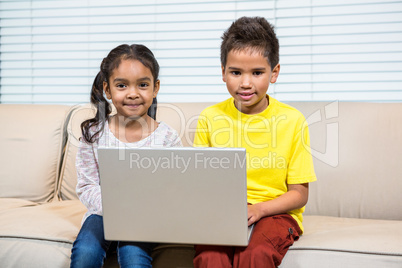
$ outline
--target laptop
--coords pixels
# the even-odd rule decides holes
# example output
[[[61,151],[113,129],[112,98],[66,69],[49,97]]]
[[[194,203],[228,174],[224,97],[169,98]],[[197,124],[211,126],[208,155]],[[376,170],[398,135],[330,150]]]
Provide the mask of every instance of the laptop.
[[[191,147],[171,148],[98,148],[100,180],[102,197],[104,229],[105,239],[115,241],[135,241],[169,243],[247,246],[252,230],[247,223],[247,193],[246,170],[246,152],[244,148],[195,148]]]

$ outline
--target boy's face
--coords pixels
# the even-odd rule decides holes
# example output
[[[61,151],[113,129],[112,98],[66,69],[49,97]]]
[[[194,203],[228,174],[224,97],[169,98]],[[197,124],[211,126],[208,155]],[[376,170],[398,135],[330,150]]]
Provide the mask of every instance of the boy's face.
[[[248,114],[255,114],[264,111],[268,105],[268,99],[265,97],[270,83],[275,83],[279,74],[280,67],[279,63],[272,71],[267,59],[260,52],[249,50],[233,51],[233,50],[228,53],[226,66],[222,66],[222,72],[223,80],[226,84],[228,90],[234,99],[236,108],[243,113]]]

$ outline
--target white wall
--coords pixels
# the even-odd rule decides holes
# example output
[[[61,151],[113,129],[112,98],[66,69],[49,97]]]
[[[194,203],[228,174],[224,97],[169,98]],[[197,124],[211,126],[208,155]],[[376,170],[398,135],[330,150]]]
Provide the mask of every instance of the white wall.
[[[154,0],[143,1],[103,0],[59,0],[6,1],[0,0],[0,102],[5,103],[58,103],[75,104],[89,101],[90,86],[102,59],[112,48],[123,43],[141,43],[153,50],[161,66],[161,89],[158,98],[160,102],[184,102],[219,101],[227,98],[228,94],[221,78],[219,55],[220,37],[233,20],[242,16],[264,16],[275,25],[281,48],[280,52],[281,72],[278,82],[270,87],[269,93],[282,101],[302,100],[386,101],[402,101],[402,1],[358,0],[312,0],[244,1],[222,0]]]

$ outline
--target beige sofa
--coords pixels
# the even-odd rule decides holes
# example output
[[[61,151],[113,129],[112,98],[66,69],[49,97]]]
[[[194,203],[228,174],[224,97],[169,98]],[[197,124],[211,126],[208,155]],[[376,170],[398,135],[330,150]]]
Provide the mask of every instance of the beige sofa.
[[[309,201],[304,217],[305,233],[290,249],[280,267],[402,267],[402,163],[402,103],[340,103],[304,102],[291,104],[304,113],[310,125],[311,145],[318,181],[311,184]],[[72,244],[79,230],[85,208],[77,199],[75,192],[76,177],[75,170],[75,155],[80,134],[79,123],[94,112],[89,106],[35,105],[2,105],[0,107],[0,166],[0,267],[68,267]],[[178,130],[185,145],[191,145],[198,114],[209,103],[186,103],[168,104],[160,103],[158,119],[166,122]],[[154,267],[192,267],[191,261],[194,253],[191,245],[162,245],[154,251]],[[113,256],[105,263],[105,267],[116,267],[116,260]]]

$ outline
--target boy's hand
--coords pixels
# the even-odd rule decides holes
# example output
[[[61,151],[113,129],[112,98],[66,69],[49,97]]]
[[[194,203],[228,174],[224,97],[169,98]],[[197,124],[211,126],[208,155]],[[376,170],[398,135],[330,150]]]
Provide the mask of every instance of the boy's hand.
[[[260,220],[262,217],[262,212],[259,206],[259,203],[252,205],[248,205],[248,226],[249,226]]]
[[[280,214],[289,212],[289,211],[303,207],[307,203],[308,197],[308,182],[303,184],[298,184],[288,185],[288,192],[272,200],[254,204],[255,205],[248,205],[248,226],[258,221],[262,218],[268,216]]]

